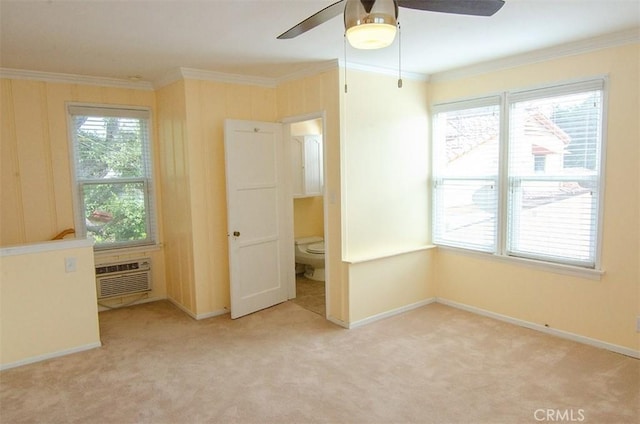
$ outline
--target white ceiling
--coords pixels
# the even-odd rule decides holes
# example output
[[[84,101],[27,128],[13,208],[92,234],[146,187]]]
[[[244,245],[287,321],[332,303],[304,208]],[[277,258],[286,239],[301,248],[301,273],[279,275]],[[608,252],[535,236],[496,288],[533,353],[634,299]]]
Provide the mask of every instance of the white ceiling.
[[[0,67],[5,68],[117,78],[140,76],[143,81],[157,81],[181,67],[249,76],[281,78],[322,62],[344,58],[343,23],[340,16],[292,40],[277,40],[276,36],[336,0],[78,0],[0,0]],[[493,17],[475,17],[400,9],[399,18],[402,29],[402,67],[404,71],[425,75],[640,27],[640,0],[506,0],[505,6]],[[398,69],[398,49],[397,40],[392,47],[376,51],[347,50],[347,63],[381,68]]]

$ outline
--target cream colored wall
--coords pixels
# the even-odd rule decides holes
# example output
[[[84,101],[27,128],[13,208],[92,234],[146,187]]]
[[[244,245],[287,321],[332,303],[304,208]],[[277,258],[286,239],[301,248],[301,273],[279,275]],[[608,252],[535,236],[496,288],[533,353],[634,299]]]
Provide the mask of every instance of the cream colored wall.
[[[640,113],[640,45],[634,44],[592,52],[452,81],[433,82],[430,92],[431,104],[482,95],[509,89],[516,89],[605,74],[609,76],[606,146],[606,163],[602,263],[605,273],[600,282],[512,264],[463,255],[440,249],[435,260],[439,297],[511,317],[640,351],[640,335],[635,330],[636,316],[640,316],[640,271],[638,267],[640,231],[638,162],[640,158],[640,128],[638,124]]]
[[[397,89],[397,78],[358,71],[349,71],[348,93],[343,95],[343,147],[342,151],[345,211],[344,236],[346,258],[372,257],[423,246],[428,242],[428,181],[428,139],[427,82],[405,79],[403,89]]]
[[[373,316],[404,308],[435,297],[435,286],[432,280],[432,252],[428,250],[413,251],[425,247],[429,241],[428,175],[429,169],[427,97],[427,82],[405,79],[403,89],[398,89],[396,78],[378,74],[348,70],[348,93],[342,95],[342,114],[343,224],[343,242],[349,289],[349,323],[353,324]]]
[[[0,248],[0,368],[7,368],[63,354],[100,346],[92,243],[82,240],[66,240],[19,246],[19,248]],[[65,258],[76,258],[76,272],[65,273]]]
[[[342,203],[341,194],[340,110],[339,85],[338,67],[312,76],[282,83],[277,88],[277,107],[278,119],[300,116],[321,112],[325,113],[323,141],[325,145],[325,190],[327,197],[325,224],[325,233],[327,237],[327,247],[325,261],[328,265],[329,273],[329,279],[327,284],[328,294],[327,312],[330,319],[346,322],[348,317],[348,289],[345,283],[346,279],[346,270],[342,264],[341,230],[342,226],[341,208]]]
[[[70,160],[66,102],[142,106],[155,109],[155,95],[154,91],[134,89],[3,78],[1,82],[0,162],[2,175],[0,191],[0,246],[4,246],[49,240],[64,229],[74,227],[72,170]],[[164,253],[161,249],[128,256],[135,257],[150,256],[156,269],[153,273],[153,290],[147,297],[162,298],[166,297],[164,271]],[[158,208],[159,233],[162,238],[162,211]],[[99,260],[105,262],[119,257],[102,256]],[[115,303],[121,303],[127,299],[114,299]],[[155,148],[156,159],[159,154]]]
[[[350,324],[357,324],[381,314],[392,313],[423,304],[428,301],[435,300],[435,286],[432,275],[433,265],[433,250],[423,250],[357,263],[349,264],[349,284]]]

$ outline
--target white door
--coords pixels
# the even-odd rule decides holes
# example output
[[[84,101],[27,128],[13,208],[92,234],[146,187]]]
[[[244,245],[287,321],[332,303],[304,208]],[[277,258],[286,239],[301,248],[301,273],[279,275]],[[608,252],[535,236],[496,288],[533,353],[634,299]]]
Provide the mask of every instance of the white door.
[[[287,300],[287,289],[295,277],[294,264],[293,229],[289,221],[291,213],[287,208],[291,208],[285,180],[287,170],[281,125],[277,123],[225,120],[225,147],[230,277],[231,317],[237,318],[282,302]]]

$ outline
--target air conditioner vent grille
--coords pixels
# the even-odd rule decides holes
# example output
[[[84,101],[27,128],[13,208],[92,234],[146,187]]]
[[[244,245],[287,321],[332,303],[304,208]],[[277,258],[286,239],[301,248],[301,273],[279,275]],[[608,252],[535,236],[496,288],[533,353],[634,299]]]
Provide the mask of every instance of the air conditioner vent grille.
[[[143,292],[151,290],[151,268],[149,259],[139,260],[139,261],[123,263],[103,265],[96,267],[96,271],[97,295],[99,299],[136,293]]]

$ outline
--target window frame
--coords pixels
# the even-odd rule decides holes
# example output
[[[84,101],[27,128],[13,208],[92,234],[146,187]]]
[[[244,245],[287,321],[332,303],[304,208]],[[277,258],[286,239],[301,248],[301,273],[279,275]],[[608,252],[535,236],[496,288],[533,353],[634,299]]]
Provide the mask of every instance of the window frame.
[[[85,238],[88,233],[84,214],[85,206],[84,191],[86,186],[109,186],[141,183],[143,187],[144,201],[146,238],[130,241],[111,242],[94,244],[94,252],[105,252],[116,250],[156,247],[159,245],[158,236],[156,203],[155,194],[155,177],[153,155],[153,128],[151,108],[138,106],[68,102],[66,106],[70,163],[71,167],[71,182],[73,186],[73,200],[74,222],[77,236]],[[109,179],[89,178],[82,179],[78,177],[78,151],[76,147],[76,137],[74,129],[74,116],[94,116],[139,119],[144,120],[146,137],[142,140],[143,177],[121,177]]]
[[[604,197],[605,193],[608,93],[609,80],[605,74],[582,79],[574,80],[516,90],[508,90],[495,94],[444,102],[431,105],[432,174],[431,215],[433,243],[440,248],[482,257],[490,257],[502,262],[517,263],[567,274],[599,279],[602,274],[602,247],[604,215]],[[592,229],[595,233],[594,259],[593,266],[587,266],[583,263],[567,260],[553,260],[551,256],[547,257],[534,255],[526,256],[512,254],[508,249],[509,213],[509,192],[510,188],[509,163],[510,111],[512,104],[527,99],[537,99],[589,91],[601,90],[601,103],[600,142],[597,146],[597,173],[594,177],[599,183],[596,191],[598,196],[596,213]],[[438,172],[436,137],[436,121],[438,113],[486,106],[488,99],[499,97],[500,111],[499,157],[498,184],[498,201],[496,213],[496,251],[487,251],[457,244],[448,244],[437,241],[434,236],[438,230],[436,226],[437,192],[436,186],[440,178]],[[574,182],[577,177],[570,177]],[[576,179],[587,179],[581,176]]]

